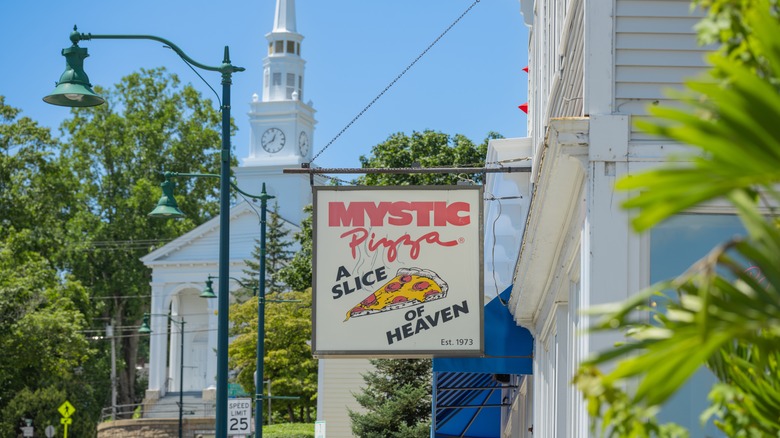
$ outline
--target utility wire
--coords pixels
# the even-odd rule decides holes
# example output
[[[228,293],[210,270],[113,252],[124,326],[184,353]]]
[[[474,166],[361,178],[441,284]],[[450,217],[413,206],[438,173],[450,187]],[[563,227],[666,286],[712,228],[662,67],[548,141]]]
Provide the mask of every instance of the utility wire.
[[[475,6],[482,0],[476,0],[457,18],[436,38],[399,74],[372,100],[340,131],[314,156],[309,164],[310,165],[349,128],[376,102],[403,76],[441,39]]]

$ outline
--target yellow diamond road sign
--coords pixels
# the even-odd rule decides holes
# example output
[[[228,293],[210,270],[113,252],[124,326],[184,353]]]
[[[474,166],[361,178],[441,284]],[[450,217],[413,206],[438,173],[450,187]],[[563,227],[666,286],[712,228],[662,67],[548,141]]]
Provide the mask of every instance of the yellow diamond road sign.
[[[72,404],[71,404],[66,400],[58,409],[58,410],[63,417],[68,418],[75,412],[75,409]]]

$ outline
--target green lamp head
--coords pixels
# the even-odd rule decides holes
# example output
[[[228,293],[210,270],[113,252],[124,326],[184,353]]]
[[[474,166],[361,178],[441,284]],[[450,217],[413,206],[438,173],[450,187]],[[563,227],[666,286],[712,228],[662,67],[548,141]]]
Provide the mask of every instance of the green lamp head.
[[[140,327],[138,331],[138,333],[143,334],[150,334],[152,331],[149,326],[149,314],[145,313],[143,317],[142,325]]]
[[[203,291],[200,295],[201,298],[215,298],[218,296],[214,293],[213,286],[213,282],[212,278],[214,277],[209,276],[205,283],[206,283],[206,285]]]
[[[71,107],[87,107],[99,105],[106,101],[93,91],[88,77],[83,68],[84,59],[89,56],[86,48],[79,48],[75,40],[73,46],[62,50],[62,54],[66,59],[66,66],[65,71],[61,76],[54,91],[42,99],[47,103],[55,105]]]
[[[162,191],[162,195],[158,202],[158,203],[154,210],[147,215],[152,217],[169,217],[180,218],[186,216],[179,209],[173,194],[173,184],[170,180],[166,178],[161,185]]]

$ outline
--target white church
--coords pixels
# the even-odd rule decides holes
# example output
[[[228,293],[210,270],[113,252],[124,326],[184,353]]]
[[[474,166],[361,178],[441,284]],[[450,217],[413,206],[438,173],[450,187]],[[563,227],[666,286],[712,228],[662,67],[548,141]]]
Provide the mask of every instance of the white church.
[[[168,324],[167,317],[151,316],[149,323],[151,327],[148,388],[144,400],[149,406],[178,397],[180,391],[187,395],[189,400],[198,399],[206,409],[195,410],[195,416],[209,415],[208,406],[216,399],[217,350],[217,301],[199,297],[209,275],[216,276],[218,269],[219,218],[216,217],[141,259],[152,271],[152,295],[150,312],[185,320],[183,340],[177,324]],[[305,92],[305,61],[301,55],[304,36],[296,31],[295,0],[277,0],[273,28],[267,35],[267,55],[263,60],[262,92],[252,95],[248,115],[251,132],[249,156],[241,158],[241,165],[233,169],[237,184],[245,193],[260,194],[264,182],[269,195],[275,196],[270,205],[278,204],[278,214],[289,224],[301,224],[304,206],[311,204],[312,190],[309,175],[282,174],[284,168],[300,168],[302,163],[311,161],[316,113]],[[359,408],[350,392],[356,392],[362,382],[360,375],[369,365],[366,360],[320,360],[318,420],[327,421],[328,436],[351,436],[347,408]],[[230,210],[230,276],[241,279],[260,234],[259,207],[240,199]],[[230,280],[231,293],[241,289],[236,280]],[[313,183],[320,184],[322,179],[318,176]],[[180,341],[184,343],[183,357]]]

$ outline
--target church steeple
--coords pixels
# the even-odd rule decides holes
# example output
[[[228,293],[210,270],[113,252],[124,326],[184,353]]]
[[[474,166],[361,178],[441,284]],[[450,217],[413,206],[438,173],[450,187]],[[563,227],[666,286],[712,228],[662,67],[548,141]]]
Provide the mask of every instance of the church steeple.
[[[268,56],[264,61],[264,82],[263,101],[303,100],[303,73],[305,61],[301,58],[301,43],[304,37],[296,31],[296,23],[295,4],[294,0],[277,0],[273,31],[265,35],[268,42]]]
[[[269,166],[285,164],[294,165],[308,161],[311,156],[315,121],[311,102],[305,103],[304,71],[305,62],[301,55],[301,44],[304,38],[297,30],[295,4],[295,0],[277,0],[272,31],[265,35],[268,45],[267,55],[263,60],[262,94],[253,96],[249,116],[252,132],[249,157],[244,161],[244,166]]]
[[[293,0],[277,0],[273,32],[296,32],[295,1]]]

